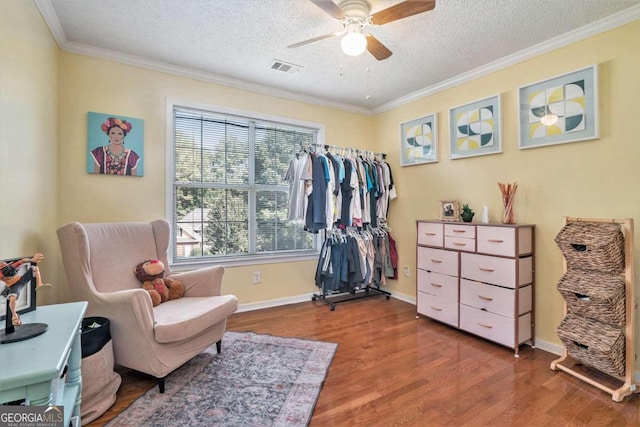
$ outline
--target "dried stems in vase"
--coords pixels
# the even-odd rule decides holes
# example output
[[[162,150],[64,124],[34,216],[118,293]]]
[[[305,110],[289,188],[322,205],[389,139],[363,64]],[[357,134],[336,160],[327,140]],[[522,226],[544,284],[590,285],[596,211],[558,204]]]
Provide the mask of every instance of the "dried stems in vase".
[[[517,181],[512,184],[506,184],[498,182],[499,187],[502,193],[503,202],[504,208],[503,219],[503,223],[507,224],[511,224],[515,223],[515,218],[513,210],[513,201],[517,188]]]

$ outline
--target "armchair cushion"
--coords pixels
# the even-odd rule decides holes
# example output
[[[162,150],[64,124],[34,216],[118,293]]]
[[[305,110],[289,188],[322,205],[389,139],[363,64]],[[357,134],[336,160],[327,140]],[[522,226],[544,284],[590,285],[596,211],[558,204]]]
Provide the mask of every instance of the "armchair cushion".
[[[154,308],[154,315],[155,319],[154,332],[155,340],[160,343],[166,343],[185,340],[197,335],[216,323],[223,321],[237,309],[237,299],[231,295],[224,296],[202,297],[191,297],[168,301]]]

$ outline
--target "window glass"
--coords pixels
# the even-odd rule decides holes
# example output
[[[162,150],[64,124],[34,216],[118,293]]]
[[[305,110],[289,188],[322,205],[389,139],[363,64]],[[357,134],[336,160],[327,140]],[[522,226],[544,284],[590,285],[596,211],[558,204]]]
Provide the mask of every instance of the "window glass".
[[[174,106],[173,110],[174,128],[172,158],[174,172],[170,190],[175,229],[173,241],[173,262],[223,257],[233,258],[282,254],[291,255],[317,253],[317,237],[303,229],[303,224],[287,220],[288,184],[284,180],[291,158],[304,146],[318,143],[318,129],[294,124],[192,109]]]

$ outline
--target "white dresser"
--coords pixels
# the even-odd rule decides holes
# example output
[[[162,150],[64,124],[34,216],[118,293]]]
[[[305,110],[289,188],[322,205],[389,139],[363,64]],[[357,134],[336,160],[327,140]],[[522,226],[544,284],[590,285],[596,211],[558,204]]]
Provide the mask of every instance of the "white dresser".
[[[534,256],[534,225],[474,224],[468,223],[419,220],[417,224],[417,313],[514,349],[517,357],[519,345],[528,340],[534,346]]]

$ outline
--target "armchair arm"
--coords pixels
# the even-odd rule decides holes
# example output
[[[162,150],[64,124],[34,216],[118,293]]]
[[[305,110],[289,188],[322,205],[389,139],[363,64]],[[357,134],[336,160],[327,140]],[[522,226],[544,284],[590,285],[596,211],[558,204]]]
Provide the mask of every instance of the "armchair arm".
[[[141,288],[137,289],[131,289],[108,293],[93,292],[92,315],[102,316],[110,319],[113,326],[119,329],[125,329],[135,325],[135,329],[142,331],[146,335],[153,336],[154,318],[154,314],[150,296],[146,290]]]
[[[221,289],[222,279],[224,272],[224,267],[220,265],[216,266],[202,268],[195,270],[177,273],[172,273],[169,277],[183,283],[185,288],[185,296],[197,297],[206,296],[217,296],[221,295]]]

